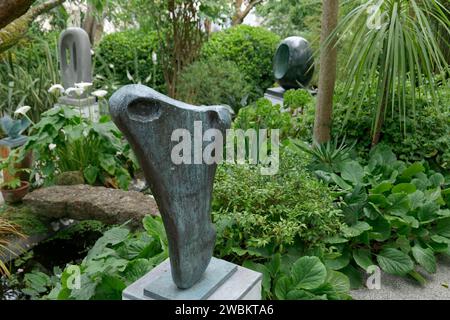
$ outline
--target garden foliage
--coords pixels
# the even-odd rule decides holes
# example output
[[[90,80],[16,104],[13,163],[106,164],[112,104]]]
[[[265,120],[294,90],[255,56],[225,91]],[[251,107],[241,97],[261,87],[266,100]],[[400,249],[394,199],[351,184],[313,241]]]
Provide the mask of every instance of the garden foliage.
[[[136,162],[129,145],[122,138],[122,134],[117,128],[107,117],[103,117],[99,123],[93,123],[86,119],[80,117],[80,113],[69,107],[60,107],[48,111],[42,114],[42,120],[32,128],[32,133],[23,149],[24,152],[32,149],[35,159],[35,164],[32,177],[37,173],[44,180],[44,184],[52,184],[57,173],[71,171],[81,171],[86,182],[90,184],[100,184],[126,189],[131,179],[129,171],[136,167]]]
[[[400,276],[409,275],[423,283],[423,277],[418,273],[417,264],[430,273],[436,272],[436,254],[450,254],[450,185],[443,175],[430,169],[422,161],[410,164],[397,160],[395,154],[386,145],[380,145],[371,151],[368,164],[364,166],[357,162],[346,157],[331,168],[327,165],[320,167],[316,166],[315,174],[335,189],[339,197],[339,206],[343,213],[346,225],[341,230],[342,234],[337,237],[331,237],[327,241],[336,252],[328,256],[327,267],[336,270],[343,270],[350,275],[355,273],[351,272],[356,266],[366,270],[372,265],[379,265],[384,272]]]
[[[280,39],[277,35],[261,27],[253,27],[245,25],[239,25],[213,34],[209,40],[202,48],[202,57],[210,57],[214,56],[223,61],[231,61],[237,64],[240,70],[245,76],[250,85],[255,87],[254,96],[261,96],[267,88],[273,85],[274,81],[272,67],[272,61],[275,51]]]

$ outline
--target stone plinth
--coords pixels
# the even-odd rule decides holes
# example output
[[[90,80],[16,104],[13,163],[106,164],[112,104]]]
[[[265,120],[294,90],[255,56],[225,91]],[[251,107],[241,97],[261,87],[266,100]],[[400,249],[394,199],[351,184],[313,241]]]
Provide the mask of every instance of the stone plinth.
[[[182,300],[261,300],[261,288],[262,274],[220,259],[213,258],[201,279],[201,280],[189,289],[178,289],[172,281],[170,271],[170,261],[168,259],[156,267],[144,276],[125,289],[122,294],[123,300],[155,300],[159,299]]]

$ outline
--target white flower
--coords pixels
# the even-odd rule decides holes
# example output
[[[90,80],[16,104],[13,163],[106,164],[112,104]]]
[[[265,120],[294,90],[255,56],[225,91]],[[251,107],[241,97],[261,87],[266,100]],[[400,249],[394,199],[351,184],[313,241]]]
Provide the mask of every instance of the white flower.
[[[108,92],[105,90],[97,90],[93,92],[92,91],[92,95],[98,97],[98,98],[102,98],[106,96]]]
[[[60,84],[55,84],[51,86],[48,91],[50,93],[64,93],[65,91],[64,87]]]
[[[157,55],[154,51],[152,54],[152,60],[153,64],[157,64]]]
[[[83,82],[79,83],[75,83],[75,87],[78,88],[85,90],[93,85],[92,83],[88,82]]]
[[[77,88],[71,87],[69,88],[65,91],[67,96],[69,96],[74,92],[77,96],[81,96],[84,92],[85,91],[81,88]]]
[[[112,70],[114,67],[114,65],[113,64],[109,64],[109,66]]]
[[[25,115],[31,108],[30,106],[23,106],[19,108],[14,112],[15,115],[22,114],[20,115]]]
[[[55,149],[56,148],[56,144],[50,143],[52,144],[48,144],[50,145],[48,146],[50,151]]]

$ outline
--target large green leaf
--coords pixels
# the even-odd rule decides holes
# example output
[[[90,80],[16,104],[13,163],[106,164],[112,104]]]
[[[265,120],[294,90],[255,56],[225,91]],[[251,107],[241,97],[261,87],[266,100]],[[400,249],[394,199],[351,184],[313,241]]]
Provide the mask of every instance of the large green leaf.
[[[348,277],[344,274],[340,272],[330,270],[328,273],[327,279],[327,283],[331,284],[333,288],[336,292],[343,293],[348,293],[350,290],[350,282]]]
[[[277,299],[282,300],[286,299],[287,297],[288,292],[292,290],[292,282],[290,278],[286,276],[282,276],[282,277],[278,279],[275,285],[275,294],[277,298]]]
[[[426,170],[422,164],[423,163],[416,162],[403,171],[400,177],[402,179],[406,180],[410,179],[417,174]]]
[[[309,290],[317,288],[325,282],[327,276],[327,272],[325,267],[318,257],[302,257],[296,261],[292,267],[292,272],[291,270],[292,278],[292,282],[296,289],[305,289]]]
[[[418,243],[412,247],[412,253],[414,258],[427,272],[431,273],[435,273],[436,271],[436,258],[435,258],[433,250],[429,248],[425,248],[421,247]]]
[[[356,185],[357,184],[361,184],[363,181],[364,174],[364,170],[363,168],[358,162],[354,161],[350,161],[345,163],[341,169],[342,170],[341,175],[344,180],[351,182]]]
[[[360,248],[362,249],[354,249],[353,252],[353,257],[357,265],[361,267],[363,270],[367,270],[368,267],[374,264],[371,258],[371,254],[369,249],[364,249]]]
[[[383,271],[390,274],[396,275],[400,275],[402,276],[413,270],[414,264],[410,257],[408,255],[397,249],[391,248],[385,248],[377,255],[377,259],[378,263]]]
[[[356,237],[362,234],[363,232],[371,230],[372,228],[369,224],[363,221],[357,221],[356,223],[351,226],[345,226],[341,229],[345,237],[351,238]]]
[[[83,170],[83,175],[87,182],[92,185],[96,182],[98,176],[99,170],[97,167],[90,165]]]
[[[445,218],[438,221],[435,229],[436,233],[444,237],[449,238],[450,238],[450,218]]]

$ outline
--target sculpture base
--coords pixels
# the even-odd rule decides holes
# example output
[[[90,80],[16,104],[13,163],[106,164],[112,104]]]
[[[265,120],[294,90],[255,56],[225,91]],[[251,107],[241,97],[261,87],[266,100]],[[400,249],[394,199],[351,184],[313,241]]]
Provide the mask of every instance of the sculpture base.
[[[100,116],[100,112],[99,105],[96,103],[88,105],[79,104],[81,105],[79,106],[77,105],[65,104],[61,103],[55,104],[56,109],[57,108],[64,106],[69,106],[74,109],[78,111],[80,111],[82,117],[88,119],[92,120],[94,122],[99,122]]]
[[[174,284],[171,275],[169,258],[147,274],[125,289],[122,294],[123,300],[244,300],[261,300],[261,285],[262,275],[257,272],[244,268],[223,260],[212,258],[212,259],[201,280],[192,287],[188,289],[180,289]]]
[[[271,101],[273,105],[277,105],[277,104],[283,107],[284,98],[283,100],[283,98],[286,91],[286,90],[281,87],[273,87],[275,88],[271,88],[267,89],[264,95],[265,98]]]
[[[80,107],[86,106],[93,105],[96,103],[96,98],[93,96],[86,97],[82,98],[79,99],[65,96],[63,96],[58,99],[58,103],[64,105],[66,105]]]

